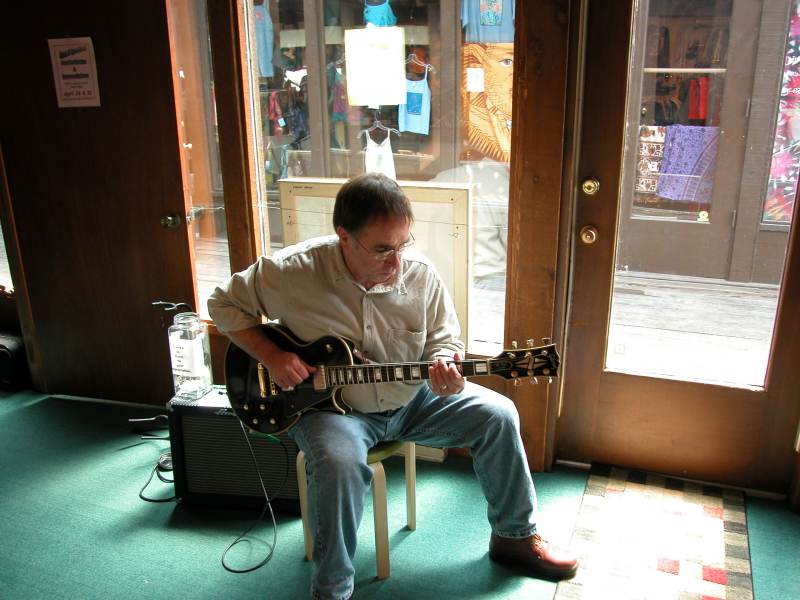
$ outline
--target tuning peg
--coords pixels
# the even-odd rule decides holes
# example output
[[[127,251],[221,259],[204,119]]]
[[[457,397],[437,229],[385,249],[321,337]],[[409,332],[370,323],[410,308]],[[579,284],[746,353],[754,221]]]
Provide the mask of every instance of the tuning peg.
[[[534,385],[538,385],[539,381],[537,377],[533,376],[535,377],[530,377],[530,383]]]
[[[542,343],[543,345],[547,345],[551,343],[551,338],[547,337],[543,337],[542,339]]]
[[[535,340],[533,339],[527,339],[526,343],[529,348],[534,346],[535,342]]]
[[[551,384],[553,381],[553,377],[548,377],[548,384]]]
[[[515,387],[520,385],[520,383],[519,378],[514,377],[516,378],[513,379],[513,384]]]
[[[518,348],[518,344],[516,340],[512,340],[511,344],[511,348],[513,349],[517,349]]]

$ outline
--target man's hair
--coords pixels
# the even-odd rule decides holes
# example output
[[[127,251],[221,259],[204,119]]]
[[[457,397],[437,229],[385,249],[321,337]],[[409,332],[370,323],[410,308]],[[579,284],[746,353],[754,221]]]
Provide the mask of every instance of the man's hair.
[[[334,228],[341,226],[345,230],[352,233],[358,232],[362,227],[373,220],[397,217],[406,219],[409,223],[413,222],[413,214],[411,204],[406,195],[395,181],[380,173],[367,173],[355,177],[351,179],[341,187],[336,197],[333,216],[333,222]]]

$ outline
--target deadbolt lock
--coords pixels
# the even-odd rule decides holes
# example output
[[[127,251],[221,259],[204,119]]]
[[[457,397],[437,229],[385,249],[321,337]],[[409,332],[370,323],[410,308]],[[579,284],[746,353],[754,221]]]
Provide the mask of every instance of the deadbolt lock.
[[[588,245],[592,244],[597,241],[599,235],[597,229],[592,225],[586,225],[580,229],[579,234],[580,239],[583,243]]]
[[[598,179],[594,177],[588,177],[582,181],[581,186],[582,191],[587,195],[594,195],[599,191],[600,187],[600,183]]]

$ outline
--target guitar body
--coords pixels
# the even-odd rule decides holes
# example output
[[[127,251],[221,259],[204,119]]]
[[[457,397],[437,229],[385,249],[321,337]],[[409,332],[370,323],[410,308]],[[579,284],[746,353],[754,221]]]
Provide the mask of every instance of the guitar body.
[[[314,388],[313,375],[292,389],[281,389],[272,382],[267,369],[263,366],[259,374],[259,363],[232,342],[228,348],[225,360],[226,388],[232,408],[241,421],[251,429],[262,433],[271,434],[282,432],[294,425],[304,411],[311,409],[336,411],[344,415],[352,410],[340,398],[340,388],[318,390]],[[261,326],[268,338],[282,350],[295,353],[309,365],[354,365],[353,343],[346,339],[334,336],[326,336],[309,343],[299,339],[286,327],[271,324]]]

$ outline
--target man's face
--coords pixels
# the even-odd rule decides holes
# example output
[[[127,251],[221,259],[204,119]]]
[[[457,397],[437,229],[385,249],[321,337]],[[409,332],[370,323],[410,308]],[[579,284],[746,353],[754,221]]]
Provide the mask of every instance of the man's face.
[[[410,241],[410,221],[399,217],[371,220],[357,232],[351,233],[338,226],[336,231],[339,236],[344,260],[355,280],[368,289],[374,285],[388,282],[394,278],[400,266],[402,248]]]

